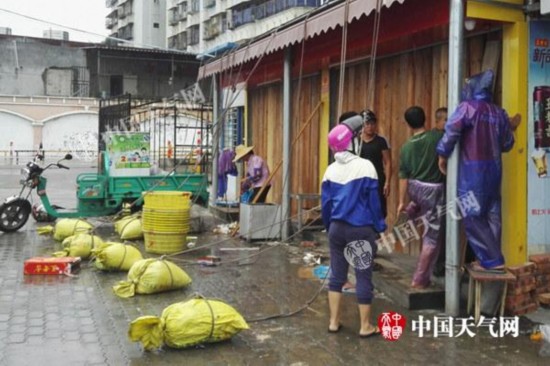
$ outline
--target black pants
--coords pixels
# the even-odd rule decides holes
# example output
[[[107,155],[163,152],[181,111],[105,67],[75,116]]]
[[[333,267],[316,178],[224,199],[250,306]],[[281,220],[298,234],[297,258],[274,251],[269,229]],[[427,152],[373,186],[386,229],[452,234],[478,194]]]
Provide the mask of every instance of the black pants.
[[[268,185],[261,194],[256,202],[257,203],[265,203],[266,197],[271,187],[271,185]],[[253,189],[253,193],[249,201],[249,203],[253,203],[256,197],[260,191],[262,187],[256,187],[254,188]]]

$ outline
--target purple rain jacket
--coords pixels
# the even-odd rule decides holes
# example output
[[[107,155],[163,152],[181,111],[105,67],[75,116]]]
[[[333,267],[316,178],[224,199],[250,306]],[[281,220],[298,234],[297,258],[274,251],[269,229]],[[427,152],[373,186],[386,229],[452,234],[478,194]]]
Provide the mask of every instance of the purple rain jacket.
[[[502,175],[502,168],[501,153],[510,151],[514,144],[514,138],[507,113],[491,101],[492,97],[491,89],[493,84],[494,75],[493,71],[489,70],[468,79],[462,93],[462,101],[447,122],[444,135],[437,146],[437,153],[446,158],[450,156],[457,142],[461,143],[460,147],[458,179],[458,197],[472,191],[479,203],[479,208],[471,207],[464,213],[474,216],[487,214],[488,206],[493,200],[500,200],[500,187]]]

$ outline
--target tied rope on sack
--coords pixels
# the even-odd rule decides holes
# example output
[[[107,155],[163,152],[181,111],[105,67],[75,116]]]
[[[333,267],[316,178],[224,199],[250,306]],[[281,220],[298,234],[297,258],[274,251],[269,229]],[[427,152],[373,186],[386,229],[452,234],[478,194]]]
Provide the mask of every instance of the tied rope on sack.
[[[209,300],[197,294],[192,299],[182,302],[173,304],[164,309],[160,317],[150,316],[139,317],[130,323],[128,334],[131,341],[141,342],[146,352],[161,348],[164,343],[171,348],[185,348],[205,343],[213,343],[229,339],[241,331],[250,328],[243,317],[232,307],[219,300]]]
[[[75,234],[77,235],[70,236],[64,239],[62,243],[63,248],[61,251],[55,252],[52,255],[55,257],[80,257],[83,259],[89,258],[93,250],[104,244],[103,240],[99,237],[91,234]]]
[[[141,220],[140,213],[138,213],[133,215],[125,217],[115,222],[114,225],[115,231],[120,235],[120,239],[124,240],[128,240],[139,239],[143,238],[142,225]]]
[[[133,264],[128,273],[128,281],[120,281],[117,285],[113,286],[113,290],[117,296],[124,298],[128,298],[138,294],[150,294],[183,288],[190,284],[192,280],[184,270],[175,264],[162,257],[158,259],[154,258],[139,260]]]
[[[53,226],[50,225],[37,228],[37,231],[39,235],[53,234],[53,238],[57,241],[61,241],[70,236],[74,235],[78,233],[90,233],[93,229],[93,225],[85,220],[81,219],[61,219]]]
[[[100,270],[109,271],[128,271],[132,266],[136,262],[143,259],[141,252],[136,248],[134,246],[120,243],[110,242],[103,243],[103,245],[96,249],[92,250],[92,254],[94,255],[95,263],[95,267]]]

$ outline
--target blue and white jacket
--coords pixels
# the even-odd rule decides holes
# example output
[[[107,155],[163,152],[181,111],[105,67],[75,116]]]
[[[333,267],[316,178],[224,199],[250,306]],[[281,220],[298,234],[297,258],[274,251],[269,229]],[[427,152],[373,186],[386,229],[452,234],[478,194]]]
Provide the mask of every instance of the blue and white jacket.
[[[372,226],[376,232],[383,232],[387,228],[382,213],[378,189],[378,180],[376,171],[373,164],[368,160],[358,157],[349,151],[335,153],[335,161],[327,169],[323,178],[322,187],[322,216],[325,227],[329,228],[331,221],[337,220],[346,222],[353,226]]]

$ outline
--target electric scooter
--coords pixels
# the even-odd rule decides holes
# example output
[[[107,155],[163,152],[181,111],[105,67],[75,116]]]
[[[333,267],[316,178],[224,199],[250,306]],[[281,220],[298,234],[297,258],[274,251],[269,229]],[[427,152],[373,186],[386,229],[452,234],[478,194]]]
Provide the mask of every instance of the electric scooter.
[[[72,159],[72,154],[67,154],[61,159],[55,163],[52,163],[43,168],[35,160],[43,160],[42,156],[38,154],[34,159],[26,164],[25,168],[21,169],[20,183],[22,187],[18,195],[15,195],[8,198],[0,205],[0,231],[7,232],[13,232],[18,230],[25,225],[31,213],[37,221],[52,221],[56,219],[48,211],[57,209],[61,207],[50,205],[46,195],[46,178],[41,176],[46,170],[54,166],[61,169],[68,169],[70,168],[60,163],[63,161]],[[29,199],[34,188],[41,199],[47,212],[40,212],[36,210],[36,207],[32,207]],[[63,214],[55,215],[60,218]]]

